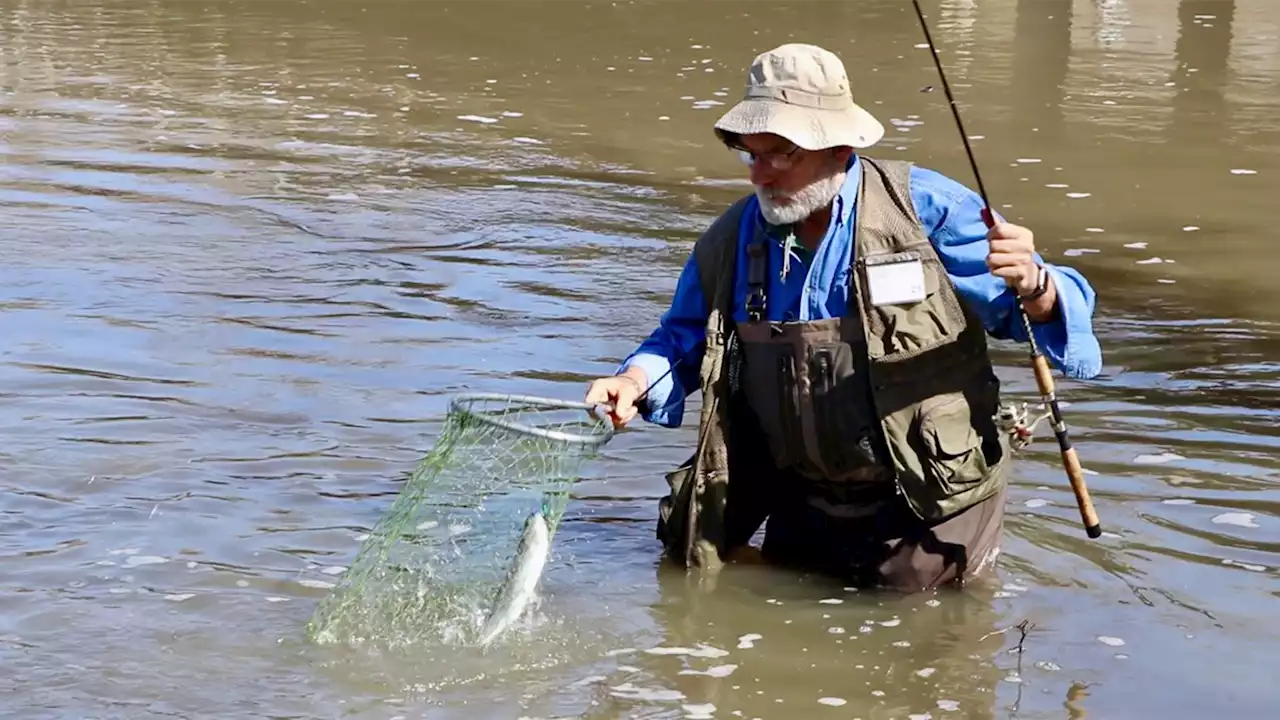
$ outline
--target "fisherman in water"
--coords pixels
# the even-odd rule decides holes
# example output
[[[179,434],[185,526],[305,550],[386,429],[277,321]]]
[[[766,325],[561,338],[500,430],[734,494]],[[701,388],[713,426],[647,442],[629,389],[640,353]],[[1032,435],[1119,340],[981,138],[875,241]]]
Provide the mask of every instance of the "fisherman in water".
[[[745,97],[714,124],[717,137],[746,162],[755,192],[733,203],[698,239],[660,324],[612,376],[592,381],[586,402],[611,405],[611,420],[619,428],[637,416],[665,428],[680,426],[686,397],[700,389],[702,405],[697,445],[690,460],[667,476],[671,493],[659,503],[658,534],[668,558],[687,568],[719,569],[723,563],[749,559],[833,575],[846,583],[916,592],[965,583],[992,567],[999,551],[1011,451],[1008,433],[997,425],[1001,391],[988,355],[987,338],[1028,340],[1018,305],[1026,312],[1038,345],[1052,364],[1073,378],[1092,378],[1101,371],[1101,350],[1092,330],[1095,292],[1078,271],[1046,263],[1036,252],[1031,230],[994,217],[988,227],[981,196],[952,179],[909,163],[857,154],[882,139],[883,125],[853,100],[844,65],[834,54],[811,44],[786,44],[757,56],[749,70]],[[763,524],[766,530],[759,552],[748,543]]]

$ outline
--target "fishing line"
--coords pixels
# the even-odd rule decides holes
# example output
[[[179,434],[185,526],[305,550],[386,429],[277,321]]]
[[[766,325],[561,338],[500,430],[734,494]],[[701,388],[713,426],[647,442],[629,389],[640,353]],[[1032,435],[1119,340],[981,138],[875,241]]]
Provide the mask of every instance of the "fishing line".
[[[1031,363],[1042,400],[1051,413],[1051,422],[1088,537],[1097,538],[1102,534],[1100,523],[1088,492],[1079,458],[1071,442],[1057,399],[1050,367],[1035,341],[1029,316],[1018,299],[1016,306],[1026,332]],[[912,0],[913,4],[963,143],[984,204],[982,213],[984,221],[989,228],[994,225],[994,215],[971,144],[919,0]]]

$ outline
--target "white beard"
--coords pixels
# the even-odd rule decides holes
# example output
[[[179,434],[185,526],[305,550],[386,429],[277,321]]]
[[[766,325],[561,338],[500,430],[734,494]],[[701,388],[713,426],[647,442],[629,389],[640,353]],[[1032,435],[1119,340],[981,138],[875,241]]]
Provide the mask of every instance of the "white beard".
[[[757,186],[756,193],[762,215],[769,224],[776,225],[786,225],[800,222],[815,212],[829,205],[838,194],[846,178],[846,172],[842,171],[812,183],[789,196],[771,193]],[[789,199],[786,204],[778,204],[778,199]]]

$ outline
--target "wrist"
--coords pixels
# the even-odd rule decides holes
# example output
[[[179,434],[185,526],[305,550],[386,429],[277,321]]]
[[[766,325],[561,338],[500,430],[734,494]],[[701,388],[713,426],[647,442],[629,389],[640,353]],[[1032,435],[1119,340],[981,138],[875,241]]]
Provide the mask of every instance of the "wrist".
[[[1026,293],[1018,292],[1018,301],[1031,320],[1040,323],[1051,321],[1057,313],[1057,297],[1056,288],[1052,276],[1044,266],[1038,266],[1036,285]]]
[[[628,380],[635,385],[637,395],[643,393],[648,384],[647,374],[641,368],[634,366],[630,366],[616,376]]]

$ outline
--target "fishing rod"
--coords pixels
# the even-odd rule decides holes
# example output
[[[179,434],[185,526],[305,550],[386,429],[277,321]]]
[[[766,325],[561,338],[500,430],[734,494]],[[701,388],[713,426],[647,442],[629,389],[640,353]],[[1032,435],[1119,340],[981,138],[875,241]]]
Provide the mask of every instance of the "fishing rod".
[[[1098,538],[1102,531],[1086,485],[1081,464],[1068,435],[1068,431],[1059,406],[1049,364],[1039,349],[1033,334],[1029,318],[1019,301],[1017,308],[1027,334],[1030,358],[1041,398],[1051,414],[1052,425],[1088,538]],[[963,143],[984,204],[982,215],[987,228],[994,226],[994,214],[967,134],[919,0],[912,1]]]

